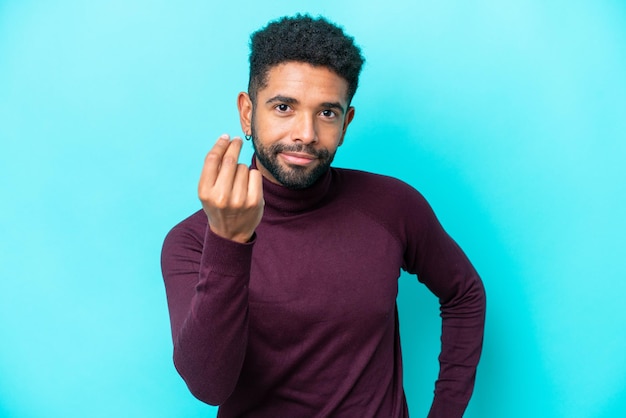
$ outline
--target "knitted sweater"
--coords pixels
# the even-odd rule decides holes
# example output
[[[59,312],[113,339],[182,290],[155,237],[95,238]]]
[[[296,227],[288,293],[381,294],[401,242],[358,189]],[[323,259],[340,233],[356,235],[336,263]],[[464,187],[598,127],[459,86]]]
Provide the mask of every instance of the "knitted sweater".
[[[416,190],[396,179],[357,171],[332,168],[308,190],[291,190],[264,180],[265,212],[251,242],[244,244],[229,241],[210,232],[204,212],[200,210],[172,229],[164,241],[162,264],[171,322],[175,366],[194,396],[207,403],[220,406],[218,417],[408,417],[408,410],[403,389],[401,353],[396,299],[401,269],[414,274],[440,299],[442,322],[440,374],[435,387],[435,396],[429,417],[461,418],[471,395],[482,344],[485,308],[483,283],[462,251],[443,229],[426,201]]]

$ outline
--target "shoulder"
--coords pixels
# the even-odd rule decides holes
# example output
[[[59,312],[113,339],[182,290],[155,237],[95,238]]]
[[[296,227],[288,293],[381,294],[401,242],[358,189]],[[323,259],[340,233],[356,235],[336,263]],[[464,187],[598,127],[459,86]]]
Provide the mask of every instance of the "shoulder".
[[[405,208],[408,206],[428,206],[426,200],[420,192],[412,186],[405,182],[394,177],[357,170],[339,168],[334,170],[338,192],[342,196],[351,199],[355,199],[367,206],[379,206],[386,209],[394,207]]]
[[[176,225],[169,231],[165,238],[163,246],[163,255],[170,254],[182,250],[192,250],[196,249],[201,251],[206,231],[207,223],[206,215],[203,210],[199,210]]]
[[[335,190],[334,200],[340,202],[342,208],[360,212],[382,225],[395,236],[406,243],[410,235],[417,237],[423,236],[432,224],[437,222],[436,217],[430,205],[420,192],[406,182],[393,177],[350,169],[335,169],[334,181],[336,185]]]

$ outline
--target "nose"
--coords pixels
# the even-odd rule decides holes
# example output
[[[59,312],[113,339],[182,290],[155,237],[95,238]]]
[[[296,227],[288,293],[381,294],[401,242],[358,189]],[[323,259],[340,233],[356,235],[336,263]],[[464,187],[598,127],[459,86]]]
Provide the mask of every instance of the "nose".
[[[300,115],[300,117],[296,118],[292,131],[292,141],[301,143],[305,144],[316,143],[318,140],[316,129],[314,116],[306,115]]]

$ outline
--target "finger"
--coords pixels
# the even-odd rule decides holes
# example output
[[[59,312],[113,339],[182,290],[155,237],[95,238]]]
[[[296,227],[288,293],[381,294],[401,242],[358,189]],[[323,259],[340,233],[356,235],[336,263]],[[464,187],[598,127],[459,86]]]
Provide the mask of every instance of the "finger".
[[[242,207],[247,203],[248,185],[249,179],[248,181],[249,170],[247,166],[243,164],[238,164],[233,183],[230,201],[232,206],[237,207]]]
[[[200,178],[199,187],[204,186],[212,187],[215,183],[220,169],[223,157],[230,144],[229,136],[227,134],[223,134],[218,139],[212,148],[206,156]]]
[[[231,190],[234,179],[235,173],[237,169],[239,155],[242,147],[242,140],[236,136],[228,146],[221,160],[221,165],[215,182],[215,186],[223,187],[227,190]]]
[[[237,159],[242,146],[242,142],[240,138],[234,138],[230,143],[223,156],[221,161],[221,165],[214,183],[209,192],[211,199],[217,207],[225,208],[230,205],[234,179],[237,168]]]
[[[260,171],[256,169],[251,169],[253,170],[249,170],[248,177],[247,195],[248,201],[248,206],[260,205],[264,205],[263,194],[263,188],[262,175]]]

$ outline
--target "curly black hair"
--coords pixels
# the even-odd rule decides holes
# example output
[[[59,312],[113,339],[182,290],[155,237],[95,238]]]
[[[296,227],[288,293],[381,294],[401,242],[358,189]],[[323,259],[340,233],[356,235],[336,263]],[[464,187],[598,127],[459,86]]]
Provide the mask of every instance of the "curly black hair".
[[[316,66],[321,66],[329,68],[348,82],[348,103],[350,103],[357,89],[359,75],[365,60],[362,55],[359,47],[355,45],[353,38],[345,34],[341,28],[322,17],[314,18],[308,15],[298,14],[292,17],[284,17],[270,22],[263,28],[253,33],[250,39],[250,74],[248,92],[254,104],[256,100],[256,91],[266,86],[268,72],[272,67],[285,62],[303,62]]]

